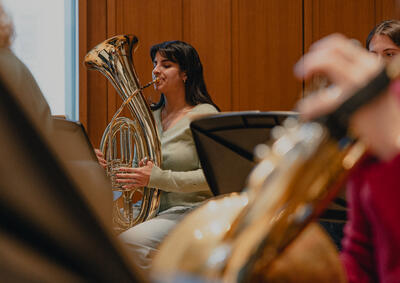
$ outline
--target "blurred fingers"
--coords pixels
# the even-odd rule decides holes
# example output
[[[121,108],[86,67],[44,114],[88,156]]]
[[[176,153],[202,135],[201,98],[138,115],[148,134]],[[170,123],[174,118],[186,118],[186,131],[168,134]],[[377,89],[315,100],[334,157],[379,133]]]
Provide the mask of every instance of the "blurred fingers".
[[[107,165],[107,163],[102,152],[98,149],[96,149],[94,150],[98,161],[101,166],[105,169],[106,169]]]
[[[104,156],[102,152],[101,153],[100,149],[96,149],[98,148],[94,149],[96,156],[98,156],[104,158]]]
[[[307,79],[316,74],[324,74],[335,84],[339,85],[344,90],[353,89],[363,84],[379,71],[382,65],[379,61],[377,57],[358,46],[354,44],[354,40],[350,40],[341,35],[336,34],[325,38],[312,45],[309,52],[295,65],[294,71],[296,76],[301,79]]]
[[[342,89],[332,86],[327,88],[322,89],[308,97],[300,101],[297,106],[297,109],[300,113],[303,120],[309,120],[315,117],[318,117],[324,114],[332,111],[338,107],[343,101]]]

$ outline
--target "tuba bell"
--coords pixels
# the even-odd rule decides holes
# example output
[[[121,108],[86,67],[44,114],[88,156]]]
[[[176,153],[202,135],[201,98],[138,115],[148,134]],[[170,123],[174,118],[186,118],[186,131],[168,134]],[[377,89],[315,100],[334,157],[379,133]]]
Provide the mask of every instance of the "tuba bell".
[[[143,222],[155,216],[158,211],[160,202],[160,190],[153,188],[125,189],[119,184],[115,182],[115,175],[120,167],[137,167],[140,161],[144,159],[151,159],[157,167],[161,165],[161,147],[153,116],[149,107],[141,91],[156,81],[153,81],[141,88],[133,63],[132,54],[137,48],[138,40],[136,36],[126,35],[119,35],[108,39],[94,47],[85,57],[84,62],[88,68],[97,70],[107,77],[122,98],[123,103],[117,111],[103,134],[100,145],[100,149],[104,155],[107,162],[106,171],[112,182],[114,196],[113,219],[116,232],[120,233],[139,223]],[[126,105],[132,115],[132,119],[118,116]],[[136,192],[142,195],[141,200],[137,201]],[[133,206],[137,207],[136,211]]]

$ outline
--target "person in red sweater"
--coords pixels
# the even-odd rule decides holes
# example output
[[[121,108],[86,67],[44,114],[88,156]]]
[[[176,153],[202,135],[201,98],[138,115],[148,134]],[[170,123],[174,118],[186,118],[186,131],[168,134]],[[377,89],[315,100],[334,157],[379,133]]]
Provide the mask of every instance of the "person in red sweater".
[[[347,192],[347,197],[349,208],[349,219],[346,225],[341,258],[346,271],[349,282],[400,282],[400,138],[400,81],[393,81],[388,89],[372,101],[362,107],[351,116],[350,127],[353,133],[368,146],[369,154],[351,174]],[[340,35],[336,34],[327,37],[314,44],[307,53],[295,67],[295,74],[300,78],[308,79],[315,74],[324,74],[332,82],[332,86],[304,99],[298,107],[303,119],[308,120],[333,111],[356,90],[362,87],[379,73],[383,67],[383,60],[354,44],[348,39]]]

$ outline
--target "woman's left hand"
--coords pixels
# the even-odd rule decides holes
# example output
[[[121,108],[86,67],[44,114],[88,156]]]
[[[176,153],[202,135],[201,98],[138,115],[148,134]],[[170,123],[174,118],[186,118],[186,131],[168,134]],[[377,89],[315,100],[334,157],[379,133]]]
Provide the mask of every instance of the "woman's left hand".
[[[128,189],[148,186],[152,169],[154,167],[154,163],[151,161],[144,162],[146,161],[144,159],[139,162],[140,167],[136,168],[125,167],[121,167],[119,170],[120,173],[117,173],[116,176],[117,177],[116,182],[122,184],[126,184],[122,187],[125,189]]]
[[[96,156],[98,160],[98,162],[103,168],[104,169],[106,170],[107,166],[107,161],[106,161],[102,152],[100,149],[94,149]]]

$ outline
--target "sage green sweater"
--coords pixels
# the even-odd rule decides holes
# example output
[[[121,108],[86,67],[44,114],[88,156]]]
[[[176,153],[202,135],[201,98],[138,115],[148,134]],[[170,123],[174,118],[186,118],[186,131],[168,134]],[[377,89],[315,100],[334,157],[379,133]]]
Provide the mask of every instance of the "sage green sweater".
[[[190,128],[190,123],[193,115],[204,114],[213,114],[218,112],[216,108],[209,104],[198,104],[174,125],[165,131],[162,130],[161,119],[161,108],[153,112],[158,132],[161,140],[162,160],[161,168],[154,166],[152,170],[149,182],[149,187],[158,188],[162,190],[160,212],[174,206],[192,206],[212,196],[210,189],[206,181],[203,171],[201,167]]]

